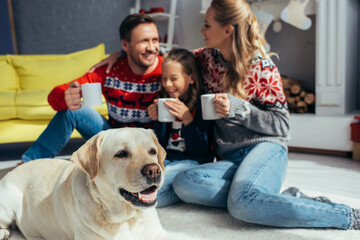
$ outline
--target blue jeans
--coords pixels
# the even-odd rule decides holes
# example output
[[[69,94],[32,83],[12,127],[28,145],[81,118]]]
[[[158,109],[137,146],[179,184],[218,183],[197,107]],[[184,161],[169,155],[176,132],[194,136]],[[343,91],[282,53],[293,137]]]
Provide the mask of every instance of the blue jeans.
[[[111,128],[111,126],[105,118],[95,110],[91,108],[84,107],[76,111],[66,110],[57,112],[44,131],[39,137],[22,156],[22,161],[26,162],[40,158],[53,158],[59,153],[69,140],[75,128],[86,141],[87,140],[102,130],[106,130]]]
[[[287,152],[283,147],[277,144],[264,142],[250,147],[239,149],[225,156],[223,160],[198,166],[179,173],[175,178],[173,183],[173,187],[179,198],[185,202],[217,207],[227,207],[230,214],[235,218],[242,221],[272,226],[285,227],[330,227],[342,229],[347,229],[351,226],[352,220],[351,207],[342,204],[332,203],[325,203],[291,196],[287,196],[279,194],[282,183],[285,177],[287,166]]]
[[[165,160],[164,163],[165,168],[164,179],[164,183],[157,193],[157,204],[156,206],[160,208],[175,204],[176,203],[181,202],[180,198],[177,196],[173,189],[172,184],[175,177],[178,173],[185,170],[199,165],[200,164],[196,161],[192,160]]]

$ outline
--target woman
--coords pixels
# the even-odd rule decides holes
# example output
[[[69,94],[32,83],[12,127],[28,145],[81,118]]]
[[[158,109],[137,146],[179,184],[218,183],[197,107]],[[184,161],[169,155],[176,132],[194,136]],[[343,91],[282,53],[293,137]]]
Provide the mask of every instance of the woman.
[[[221,160],[214,163],[208,163],[183,171],[176,176],[173,183],[173,187],[177,195],[186,202],[218,207],[227,207],[231,215],[238,220],[265,225],[283,227],[329,227],[343,229],[360,229],[360,211],[346,205],[333,203],[325,198],[309,198],[294,188],[285,191],[286,194],[279,194],[281,185],[285,177],[287,166],[287,142],[289,138],[289,115],[278,69],[263,51],[264,39],[260,36],[257,22],[247,2],[243,0],[213,0],[205,16],[205,24],[201,31],[204,36],[206,48],[193,51],[202,66],[205,90],[217,94],[214,100],[218,114],[223,118],[214,121],[214,129],[215,149]]]

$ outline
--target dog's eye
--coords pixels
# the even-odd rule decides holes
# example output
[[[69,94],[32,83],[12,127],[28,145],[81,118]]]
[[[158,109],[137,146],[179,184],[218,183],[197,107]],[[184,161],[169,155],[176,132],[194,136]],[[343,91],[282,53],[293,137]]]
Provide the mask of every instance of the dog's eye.
[[[150,155],[156,155],[157,153],[155,149],[151,149],[149,152]]]
[[[120,158],[127,158],[129,155],[128,151],[123,150],[123,151],[118,152],[115,156],[115,157]]]

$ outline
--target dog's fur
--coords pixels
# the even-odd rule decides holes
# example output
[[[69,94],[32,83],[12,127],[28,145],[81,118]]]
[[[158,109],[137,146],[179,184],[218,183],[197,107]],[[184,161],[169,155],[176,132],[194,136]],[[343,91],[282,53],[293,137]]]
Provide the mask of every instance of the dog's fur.
[[[57,159],[42,159],[23,164],[7,174],[0,182],[0,240],[8,239],[10,235],[9,227],[14,221],[26,239],[42,239],[59,240],[63,239],[90,240],[104,239],[149,240],[162,239],[165,235],[155,210],[154,189],[159,189],[164,180],[163,176],[165,152],[152,131],[138,128],[124,128],[120,129],[113,129],[101,132],[90,139],[73,154],[70,161]],[[157,172],[154,176],[144,175],[144,166],[152,166]],[[142,196],[148,197],[147,201],[140,198],[138,192],[143,192]]]

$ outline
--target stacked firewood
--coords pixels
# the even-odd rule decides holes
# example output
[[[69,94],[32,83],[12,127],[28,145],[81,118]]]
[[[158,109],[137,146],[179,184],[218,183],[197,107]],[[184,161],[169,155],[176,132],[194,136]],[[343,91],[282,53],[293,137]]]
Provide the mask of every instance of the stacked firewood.
[[[302,85],[301,81],[289,78],[285,76],[281,76],[285,95],[287,99],[290,114],[291,113],[314,113],[315,111],[315,94],[312,92],[304,89]]]

